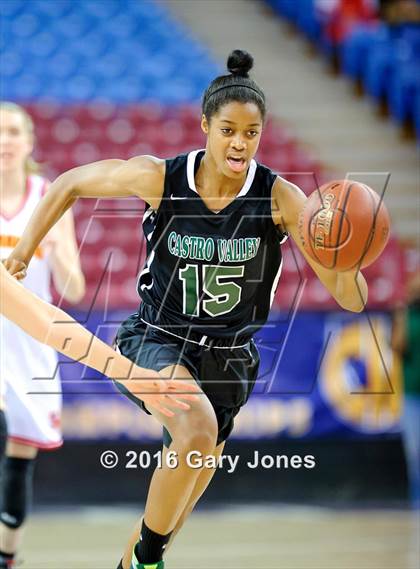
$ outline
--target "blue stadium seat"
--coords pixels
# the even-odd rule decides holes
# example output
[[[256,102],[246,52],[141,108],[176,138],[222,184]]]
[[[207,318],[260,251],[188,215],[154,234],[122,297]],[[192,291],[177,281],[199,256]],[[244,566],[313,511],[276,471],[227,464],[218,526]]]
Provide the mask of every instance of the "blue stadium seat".
[[[420,89],[418,89],[416,95],[415,94],[414,109],[414,122],[416,134],[417,139],[420,141]]]
[[[363,78],[363,84],[367,93],[373,97],[379,99],[384,97],[386,90],[386,84],[390,77],[397,62],[394,43],[388,38],[382,38],[372,42],[366,54],[364,64],[364,69],[362,69]]]
[[[409,119],[413,120],[418,128],[419,115],[420,79],[420,61],[413,60],[397,67],[390,81],[388,89],[388,100],[391,113],[399,122],[403,122]]]
[[[169,104],[197,101],[210,81],[220,71],[204,49],[184,27],[171,19],[164,7],[152,2],[121,2],[117,0],[61,0],[57,2],[10,0],[2,12],[5,25],[0,44],[3,54],[1,71],[1,98],[28,101],[40,97],[52,97],[64,102],[80,102],[99,98],[122,103],[144,99],[156,99]]]
[[[297,24],[298,20],[298,16],[300,9],[299,2],[295,0],[266,0],[267,4],[269,4],[276,13],[285,18],[291,22]]]
[[[366,66],[364,72],[364,84],[367,91],[370,95],[376,98],[381,98],[385,95],[387,86],[396,70],[407,63],[420,59],[420,30],[410,27],[400,27],[397,33],[389,34],[388,37],[378,37],[372,44],[367,55]]]
[[[342,71],[347,75],[354,79],[358,79],[362,77],[367,59],[369,51],[374,42],[386,42],[389,37],[389,32],[387,26],[381,26],[375,27],[363,25],[359,25],[354,29],[344,41],[339,50]]]
[[[317,15],[314,4],[314,0],[300,0],[300,2],[295,2],[298,8],[297,17],[297,23],[299,27],[308,38],[315,43],[321,43],[321,34],[322,30],[321,23]]]

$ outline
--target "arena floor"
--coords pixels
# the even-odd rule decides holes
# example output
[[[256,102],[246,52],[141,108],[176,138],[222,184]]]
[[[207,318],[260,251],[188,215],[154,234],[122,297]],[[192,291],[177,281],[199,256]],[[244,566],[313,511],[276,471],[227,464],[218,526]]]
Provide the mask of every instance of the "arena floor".
[[[239,509],[195,513],[167,556],[167,569],[213,569],[218,566],[233,569],[415,569],[420,568],[418,528],[409,513],[400,511],[335,511],[319,508],[237,508]],[[22,556],[24,569],[115,569],[121,556],[121,548],[136,519],[135,513],[131,510],[90,508],[79,511],[34,514],[28,527]]]

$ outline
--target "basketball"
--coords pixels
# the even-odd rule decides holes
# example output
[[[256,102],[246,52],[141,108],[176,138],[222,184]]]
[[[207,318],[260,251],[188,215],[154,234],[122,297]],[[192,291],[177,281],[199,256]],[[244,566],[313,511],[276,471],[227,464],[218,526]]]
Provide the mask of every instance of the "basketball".
[[[305,250],[310,257],[326,268],[341,271],[346,271],[357,267],[361,268],[366,267],[375,261],[383,250],[389,237],[390,223],[388,212],[381,198],[376,192],[366,185],[353,180],[339,180],[330,182],[324,185],[310,195],[300,215],[299,222],[299,231]]]

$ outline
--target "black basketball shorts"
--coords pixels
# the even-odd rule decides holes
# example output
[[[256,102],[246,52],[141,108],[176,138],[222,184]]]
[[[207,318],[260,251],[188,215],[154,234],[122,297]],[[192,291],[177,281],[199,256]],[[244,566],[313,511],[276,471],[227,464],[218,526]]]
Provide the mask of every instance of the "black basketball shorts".
[[[247,401],[256,382],[259,364],[259,353],[253,339],[248,337],[245,345],[235,341],[235,348],[220,346],[227,341],[210,340],[201,346],[198,341],[185,340],[185,337],[178,337],[152,325],[150,317],[150,307],[148,307],[149,320],[146,324],[137,311],[123,322],[117,334],[116,345],[121,353],[139,366],[159,371],[168,366],[177,364],[185,366],[207,396],[214,408],[218,423],[218,432],[217,445],[226,440],[233,429],[235,416]],[[125,395],[147,413],[150,414],[143,402],[130,393],[119,383],[115,382],[116,387]],[[169,433],[164,428],[163,441],[168,449],[172,440]]]

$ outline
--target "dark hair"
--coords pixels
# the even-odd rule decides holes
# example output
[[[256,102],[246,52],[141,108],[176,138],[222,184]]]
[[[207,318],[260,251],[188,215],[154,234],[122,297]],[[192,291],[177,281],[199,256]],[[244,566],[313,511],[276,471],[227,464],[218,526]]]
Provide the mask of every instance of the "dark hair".
[[[204,93],[202,103],[202,112],[209,122],[213,115],[217,113],[221,107],[230,102],[235,101],[243,103],[253,102],[258,106],[264,122],[266,111],[266,105],[264,92],[249,76],[248,72],[252,69],[254,61],[252,56],[247,52],[242,50],[233,50],[229,56],[227,61],[228,75],[221,75],[214,79]]]

